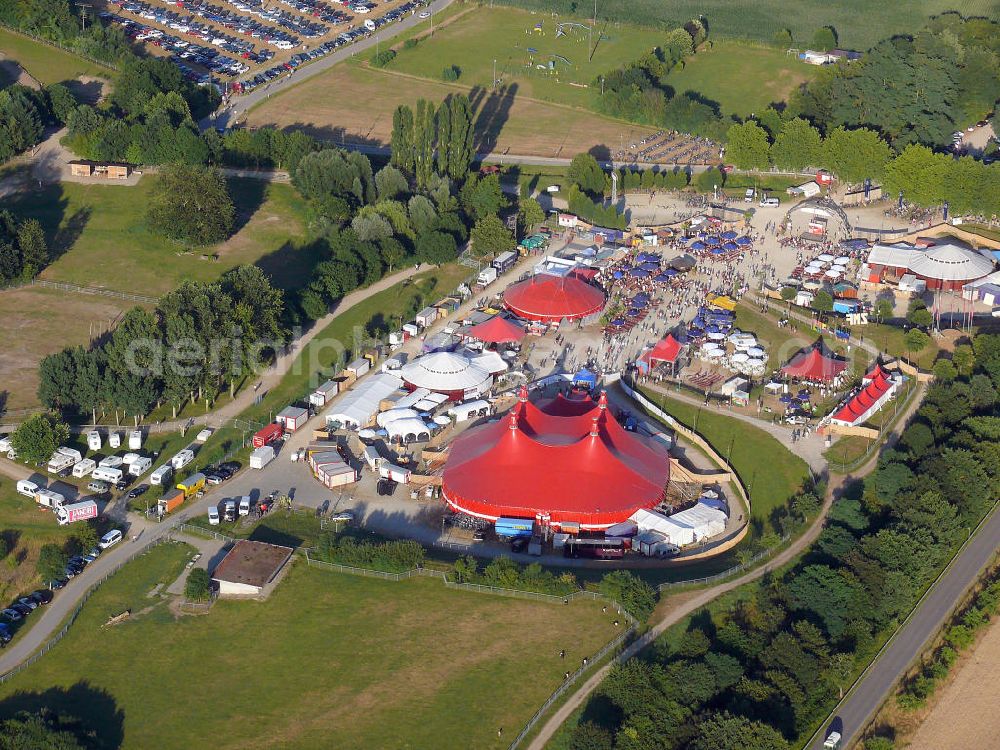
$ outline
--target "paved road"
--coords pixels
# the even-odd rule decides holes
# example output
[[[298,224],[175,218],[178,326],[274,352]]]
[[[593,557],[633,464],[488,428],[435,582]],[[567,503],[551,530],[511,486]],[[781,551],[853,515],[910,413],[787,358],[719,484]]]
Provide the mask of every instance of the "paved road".
[[[293,75],[279,78],[258,88],[246,95],[233,97],[227,107],[203,119],[199,124],[202,129],[213,127],[228,127],[239,119],[252,107],[298,83],[325,72],[335,65],[388,40],[424,21],[415,13],[395,23],[390,25],[367,37],[345,46],[306,66],[296,69]],[[435,14],[447,8],[453,0],[436,0],[418,11],[428,11]]]
[[[840,731],[843,737],[843,747],[847,748],[859,739],[869,720],[891,694],[900,680],[931,638],[936,634],[986,566],[996,554],[1000,537],[1000,515],[995,508],[991,515],[925,596],[852,690],[833,713],[834,720],[814,737],[808,747],[820,750],[826,734],[833,730]]]

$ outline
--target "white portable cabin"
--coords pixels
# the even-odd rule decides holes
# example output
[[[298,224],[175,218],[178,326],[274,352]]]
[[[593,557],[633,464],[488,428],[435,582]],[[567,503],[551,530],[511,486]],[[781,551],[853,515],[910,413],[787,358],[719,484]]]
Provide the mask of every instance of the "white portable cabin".
[[[140,449],[142,445],[142,434],[141,430],[136,430],[129,433],[128,444],[129,449],[134,451]]]
[[[431,307],[426,307],[415,316],[415,321],[419,327],[426,328],[432,325],[438,318],[440,314],[439,308]]]
[[[28,480],[19,480],[16,484],[16,491],[22,495],[33,498],[39,490],[39,486],[35,483]]]
[[[321,385],[310,395],[309,399],[310,403],[319,408],[323,407],[338,394],[339,388],[337,381],[332,380],[328,380]]]
[[[397,466],[386,462],[382,462],[379,468],[380,477],[384,479],[391,479],[402,484],[406,484],[410,481],[411,472],[409,469]]]
[[[293,432],[304,425],[309,417],[309,411],[300,407],[290,406],[280,411],[275,417],[275,421],[283,426],[286,431]]]
[[[358,358],[349,364],[345,369],[349,374],[353,374],[356,378],[360,378],[370,370],[371,364],[367,358]]]
[[[121,435],[117,432],[111,431],[108,436],[108,444],[110,448],[115,449],[119,448],[121,445]]]
[[[98,466],[92,473],[92,478],[96,480],[104,481],[116,484],[122,479],[123,475],[122,469],[102,466]]]
[[[85,459],[73,465],[72,476],[76,478],[83,478],[91,474],[96,466],[96,463],[91,459]]]
[[[38,504],[46,508],[56,509],[64,505],[66,501],[64,496],[60,494],[47,489],[39,489],[35,495],[35,499]]]
[[[459,423],[472,419],[492,414],[492,408],[489,402],[485,400],[479,399],[460,403],[448,409],[447,414],[455,419]]]
[[[262,469],[275,458],[275,454],[274,447],[267,445],[256,449],[250,454],[249,463],[250,468],[257,469]]]
[[[102,446],[102,441],[100,432],[96,430],[93,430],[88,432],[86,436],[89,450],[100,450]]]
[[[111,455],[102,459],[98,464],[98,468],[115,468],[121,466],[123,462],[121,457],[115,455]]]
[[[148,457],[139,457],[129,465],[129,474],[136,477],[140,476],[148,470],[152,465],[152,459]]]
[[[164,464],[151,473],[149,480],[151,485],[159,485],[166,484],[173,472],[172,466],[168,464]]]
[[[174,470],[179,470],[191,462],[194,458],[194,452],[188,449],[184,449],[179,452],[175,456],[171,458],[170,463]]]
[[[376,447],[371,445],[365,447],[362,456],[368,466],[372,471],[376,470],[382,459]]]
[[[414,322],[410,322],[402,325],[402,331],[410,337],[413,337],[419,335],[420,329]]]

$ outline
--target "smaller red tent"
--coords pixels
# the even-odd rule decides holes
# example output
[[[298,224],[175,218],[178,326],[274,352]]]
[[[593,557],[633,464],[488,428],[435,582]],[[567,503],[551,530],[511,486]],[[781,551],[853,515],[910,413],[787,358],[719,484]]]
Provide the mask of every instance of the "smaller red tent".
[[[469,329],[468,336],[476,339],[485,343],[494,344],[517,342],[525,337],[526,331],[515,323],[498,315]]]
[[[673,365],[678,359],[683,346],[670,333],[660,341],[651,349],[641,355],[637,363],[640,369],[647,371],[654,368],[659,362],[665,362]]]
[[[836,379],[847,367],[847,362],[827,355],[822,351],[820,346],[815,346],[806,351],[801,351],[792,358],[789,363],[782,367],[781,371],[784,375],[802,380],[830,382]]]

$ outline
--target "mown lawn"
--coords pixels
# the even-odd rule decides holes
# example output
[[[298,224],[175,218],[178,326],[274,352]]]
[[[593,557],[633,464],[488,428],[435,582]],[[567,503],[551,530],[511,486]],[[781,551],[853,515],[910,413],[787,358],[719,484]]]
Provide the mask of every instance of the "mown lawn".
[[[939,352],[939,347],[932,337],[928,345],[921,352],[909,352],[906,347],[905,340],[906,331],[899,327],[891,325],[872,323],[856,331],[856,335],[863,335],[864,338],[892,356],[902,358],[923,369],[929,369],[933,364]]]
[[[255,263],[271,274],[277,286],[298,287],[316,259],[298,246],[305,238],[305,205],[290,185],[247,179],[233,179],[228,182],[237,208],[236,233],[226,242],[187,253],[183,248],[151,232],[146,223],[146,208],[156,177],[147,175],[135,186],[56,184],[13,198],[15,211],[43,222],[50,247],[59,257],[41,274],[41,278],[152,296],[164,294],[186,280],[211,281],[238,264]]]
[[[44,85],[71,80],[83,75],[107,78],[113,77],[115,71],[49,45],[42,43],[0,27],[0,51],[4,52],[8,58],[16,61],[30,74]]]
[[[650,391],[644,390],[645,395],[684,425],[693,429],[705,438],[722,457],[728,459],[750,494],[752,518],[767,524],[773,510],[785,505],[793,494],[809,479],[810,473],[806,463],[766,432],[742,421],[718,412],[712,407],[703,408]]]
[[[40,661],[0,689],[0,716],[41,705],[79,717],[96,732],[96,748],[204,748],[207,737],[218,750],[252,747],[317,748],[507,748],[512,737],[569,670],[611,638],[617,630],[595,601],[552,605],[450,590],[434,579],[417,579],[397,583],[341,575],[306,567],[298,560],[267,602],[219,601],[207,615],[175,619],[161,600],[146,596],[156,584],[171,582],[192,550],[186,545],[159,546],[110,580],[90,599],[68,636]],[[108,617],[131,608],[132,620],[102,631]]]
[[[247,419],[270,421],[273,413],[302,398],[323,381],[338,374],[340,368],[357,353],[353,352],[356,330],[362,334],[373,326],[397,328],[400,316],[407,319],[428,304],[432,304],[455,289],[472,271],[468,268],[455,262],[423,272],[386,290],[370,296],[341,314],[303,348],[289,372],[285,374],[279,385],[269,390],[260,403],[245,411],[241,416]]]

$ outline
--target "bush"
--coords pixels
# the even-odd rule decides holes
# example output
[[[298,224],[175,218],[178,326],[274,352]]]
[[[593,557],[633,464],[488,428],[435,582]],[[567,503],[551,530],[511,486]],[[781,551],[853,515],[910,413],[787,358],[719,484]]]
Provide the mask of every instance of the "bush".
[[[458,80],[461,74],[461,69],[455,65],[448,65],[442,72],[442,79],[447,82],[454,82]]]
[[[419,543],[409,540],[399,540],[380,543],[364,541],[359,542],[350,537],[339,538],[334,534],[324,534],[320,539],[316,551],[316,557],[321,560],[333,563],[388,572],[404,572],[422,565],[425,555],[425,550]]]
[[[703,172],[699,173],[694,177],[693,183],[697,191],[704,193],[711,192],[715,186],[722,188],[725,183],[725,174],[716,168],[711,168]]]
[[[508,558],[501,556],[494,559],[480,572],[475,558],[468,556],[456,561],[453,578],[460,582],[490,586],[498,588],[533,592],[559,596],[565,596],[579,590],[575,577],[568,572],[557,575],[542,568],[540,564],[534,562],[523,568]]]
[[[374,54],[370,59],[370,66],[378,68],[382,68],[389,64],[396,56],[395,50],[387,49]]]
[[[618,602],[639,621],[645,621],[653,611],[657,601],[656,591],[647,583],[629,571],[617,570],[604,575],[598,587],[601,593]]]
[[[411,49],[415,48],[418,44],[418,40],[415,38],[410,38],[405,41],[403,45],[404,49]]]
[[[209,598],[210,592],[210,579],[207,570],[200,568],[193,568],[189,574],[185,586],[185,598],[191,601],[203,601]]]

